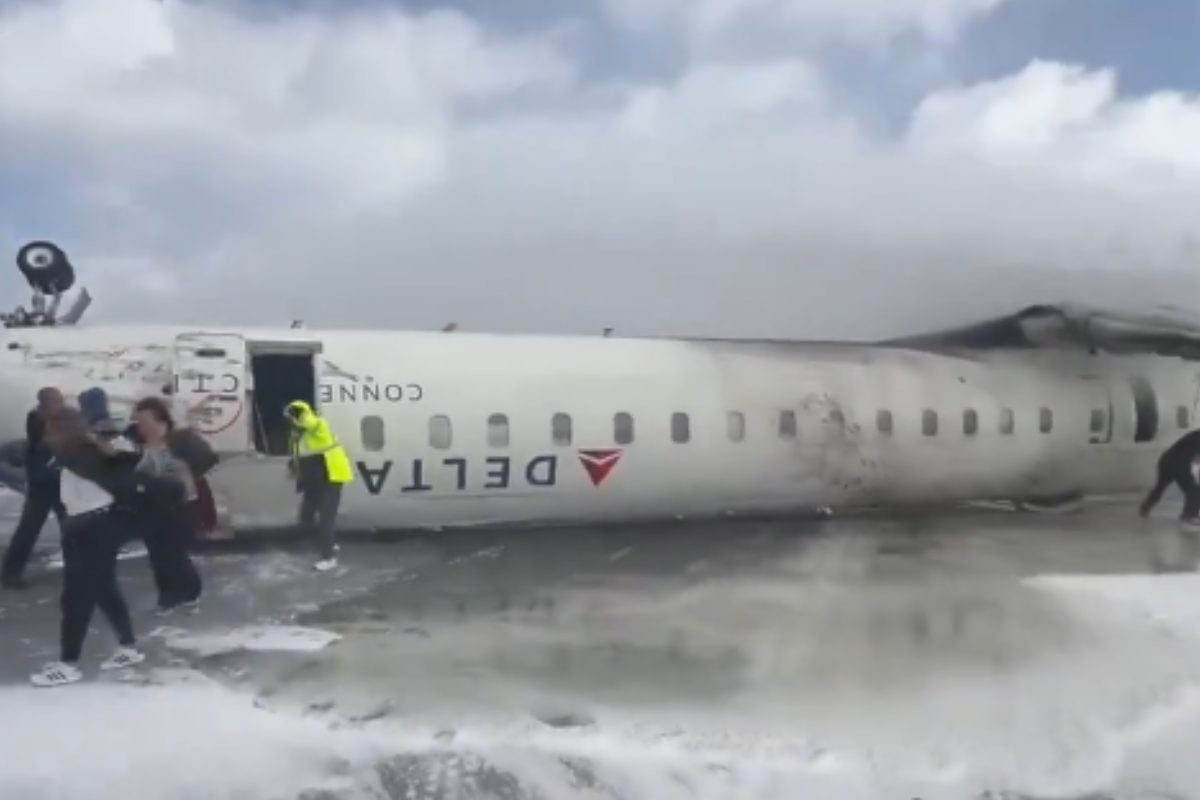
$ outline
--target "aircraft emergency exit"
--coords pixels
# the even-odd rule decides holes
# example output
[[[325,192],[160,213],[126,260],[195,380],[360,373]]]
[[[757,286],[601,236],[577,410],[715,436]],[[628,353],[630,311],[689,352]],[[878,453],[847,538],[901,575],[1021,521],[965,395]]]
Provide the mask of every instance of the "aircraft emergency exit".
[[[70,397],[91,386],[104,387],[118,416],[147,394],[170,394],[177,416],[205,435],[223,459],[208,477],[228,527],[239,532],[293,524],[297,499],[285,473],[288,433],[282,409],[289,400],[305,399],[326,417],[350,454],[358,474],[344,495],[339,523],[343,528],[403,528],[612,521],[742,514],[778,514],[975,500],[1054,501],[1089,494],[1144,491],[1153,479],[1156,456],[1194,420],[1200,384],[1200,322],[1176,316],[1137,316],[1044,305],[965,328],[876,343],[521,335],[431,332],[81,325],[87,294],[60,320],[57,303],[75,279],[65,255],[50,243],[32,243],[18,257],[35,291],[34,311],[5,314],[0,353],[0,440],[17,440],[37,388],[53,384]]]

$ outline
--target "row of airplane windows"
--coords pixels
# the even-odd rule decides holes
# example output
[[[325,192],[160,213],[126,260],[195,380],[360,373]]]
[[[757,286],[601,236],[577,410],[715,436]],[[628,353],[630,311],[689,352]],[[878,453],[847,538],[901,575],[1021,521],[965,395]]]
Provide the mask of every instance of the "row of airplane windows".
[[[360,424],[360,435],[366,451],[381,451],[385,445],[384,420],[378,416],[364,416]],[[430,446],[436,449],[450,449],[453,440],[451,419],[445,415],[435,415],[429,418],[428,437]],[[508,446],[510,437],[508,416],[497,412],[489,416],[487,422],[487,444],[498,448]],[[573,430],[571,415],[559,412],[551,417],[550,438],[553,445],[568,446],[572,444]],[[634,442],[634,418],[630,413],[620,412],[613,416],[613,439],[616,444],[626,445]],[[687,443],[691,438],[689,414],[675,411],[670,418],[670,439],[676,443]],[[777,414],[776,433],[781,440],[795,439],[798,434],[796,411],[784,410]],[[726,415],[726,436],[730,441],[739,442],[746,438],[746,418],[741,411],[729,411]],[[1002,435],[1012,435],[1016,429],[1016,414],[1012,408],[1000,408],[995,431]],[[968,408],[961,414],[961,431],[964,436],[976,436],[980,431],[978,411]],[[939,416],[936,410],[924,409],[921,418],[921,431],[924,436],[931,437],[939,434]],[[875,428],[881,435],[891,436],[895,428],[891,410],[881,409],[876,412]],[[1107,413],[1104,409],[1091,409],[1089,428],[1091,433],[1103,433],[1108,422]],[[1053,429],[1053,410],[1043,407],[1038,410],[1038,430],[1045,435]],[[1189,427],[1189,411],[1184,405],[1176,408],[1176,422],[1181,430]],[[831,422],[840,423],[843,418],[837,409],[830,413]]]

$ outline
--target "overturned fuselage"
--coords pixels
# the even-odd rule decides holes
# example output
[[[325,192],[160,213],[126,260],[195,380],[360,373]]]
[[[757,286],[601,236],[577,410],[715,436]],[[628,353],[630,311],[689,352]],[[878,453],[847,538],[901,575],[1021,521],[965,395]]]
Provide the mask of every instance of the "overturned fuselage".
[[[281,410],[292,399],[308,399],[326,416],[350,453],[358,475],[343,497],[342,526],[390,528],[497,524],[587,522],[931,504],[978,499],[1039,499],[1142,490],[1152,481],[1154,459],[1195,417],[1200,367],[1178,354],[1118,353],[1079,343],[964,342],[948,336],[874,344],[292,329],[207,331],[171,327],[61,326],[7,329],[0,355],[0,430],[7,441],[21,438],[25,413],[38,386],[57,385],[70,395],[95,384],[106,388],[119,415],[144,395],[170,392],[178,414],[207,436],[224,460],[209,477],[229,524],[240,530],[288,525],[295,519],[296,496],[284,473],[287,433]]]

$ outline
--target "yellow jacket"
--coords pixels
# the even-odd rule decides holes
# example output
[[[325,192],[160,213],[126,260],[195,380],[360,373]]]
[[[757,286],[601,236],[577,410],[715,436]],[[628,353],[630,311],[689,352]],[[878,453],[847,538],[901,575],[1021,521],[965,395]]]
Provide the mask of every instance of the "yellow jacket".
[[[354,476],[352,464],[345,450],[331,430],[326,420],[316,414],[309,404],[303,401],[298,400],[287,404],[288,417],[294,421],[290,442],[290,453],[297,466],[300,459],[320,455],[324,457],[327,479],[332,484],[345,484],[351,482]]]

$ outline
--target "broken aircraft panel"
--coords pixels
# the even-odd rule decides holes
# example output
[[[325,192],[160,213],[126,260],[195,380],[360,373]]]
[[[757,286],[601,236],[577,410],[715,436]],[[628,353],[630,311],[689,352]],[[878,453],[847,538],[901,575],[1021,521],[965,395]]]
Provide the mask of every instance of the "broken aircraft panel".
[[[1161,307],[1141,312],[1121,312],[1068,303],[1032,305],[1013,314],[945,330],[882,341],[877,344],[928,350],[961,349],[1023,349],[1056,348],[1102,350],[1114,353],[1140,353],[1200,360],[1200,317],[1181,309]]]

